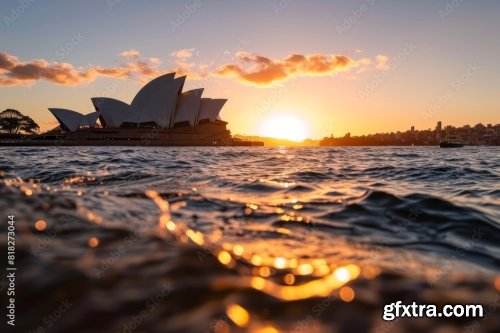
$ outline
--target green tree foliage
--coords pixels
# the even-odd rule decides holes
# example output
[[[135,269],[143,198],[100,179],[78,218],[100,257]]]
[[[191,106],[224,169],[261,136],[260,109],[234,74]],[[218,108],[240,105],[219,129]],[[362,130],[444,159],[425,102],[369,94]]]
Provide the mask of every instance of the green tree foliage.
[[[38,124],[34,120],[28,116],[23,115],[22,113],[16,110],[12,109],[6,109],[0,113],[0,132],[11,134],[19,134],[23,133],[34,134],[40,129]]]

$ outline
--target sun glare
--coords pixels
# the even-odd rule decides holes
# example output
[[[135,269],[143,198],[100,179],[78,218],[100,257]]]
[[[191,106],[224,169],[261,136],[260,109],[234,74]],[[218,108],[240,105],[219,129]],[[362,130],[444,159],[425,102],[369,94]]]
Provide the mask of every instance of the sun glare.
[[[286,114],[279,114],[268,117],[264,120],[261,126],[260,131],[260,135],[266,137],[270,137],[295,141],[301,141],[306,139],[307,135],[306,124],[300,119],[292,115]]]

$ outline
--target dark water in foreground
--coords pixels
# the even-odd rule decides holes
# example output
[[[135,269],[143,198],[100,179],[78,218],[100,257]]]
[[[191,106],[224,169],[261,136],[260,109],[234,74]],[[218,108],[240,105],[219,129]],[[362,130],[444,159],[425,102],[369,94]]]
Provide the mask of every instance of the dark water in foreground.
[[[6,215],[16,214],[16,280],[17,327],[18,332],[444,332],[500,332],[500,149],[495,147],[466,147],[462,149],[442,149],[429,147],[375,148],[191,148],[22,147],[0,149],[2,238],[6,239]],[[484,318],[404,318],[385,323],[382,319],[383,305],[397,301],[425,304],[484,304]]]

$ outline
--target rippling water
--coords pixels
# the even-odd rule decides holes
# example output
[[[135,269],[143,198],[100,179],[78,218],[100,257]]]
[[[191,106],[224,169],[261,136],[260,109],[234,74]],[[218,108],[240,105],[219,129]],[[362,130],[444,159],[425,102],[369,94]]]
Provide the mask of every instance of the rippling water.
[[[16,216],[17,311],[19,332],[236,332],[241,331],[264,332],[500,332],[500,149],[496,147],[466,147],[462,149],[441,149],[432,147],[270,148],[77,147],[0,148],[1,211]],[[485,306],[485,318],[405,318],[386,323],[382,319],[383,305],[399,300],[427,304],[477,303]]]

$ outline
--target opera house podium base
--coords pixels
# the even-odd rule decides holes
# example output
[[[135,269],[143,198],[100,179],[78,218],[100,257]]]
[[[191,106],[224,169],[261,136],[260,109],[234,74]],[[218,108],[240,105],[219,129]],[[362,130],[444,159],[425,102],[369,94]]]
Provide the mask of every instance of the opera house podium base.
[[[216,122],[209,122],[192,127],[190,126],[174,128],[143,128],[139,127],[133,128],[81,128],[76,131],[67,133],[56,131],[46,133],[26,141],[3,143],[2,145],[56,146],[263,146],[263,143],[258,141],[247,141],[235,139],[231,136],[230,131],[226,129],[226,123],[222,121]]]

